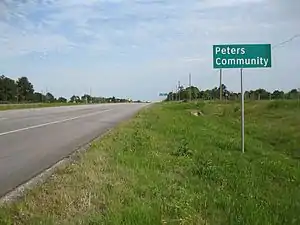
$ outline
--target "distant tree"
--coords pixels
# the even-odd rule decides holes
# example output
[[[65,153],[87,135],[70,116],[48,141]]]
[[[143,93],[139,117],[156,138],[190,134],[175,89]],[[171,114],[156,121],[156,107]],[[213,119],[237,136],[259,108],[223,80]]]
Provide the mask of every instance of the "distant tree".
[[[229,100],[231,100],[235,101],[239,99],[240,98],[240,94],[239,93],[231,92],[230,92],[229,96]]]
[[[95,103],[101,103],[105,102],[105,98],[101,97],[92,97],[92,102]]]
[[[36,102],[41,102],[45,101],[46,97],[46,95],[45,97],[42,93],[36,92],[33,94],[33,101]]]
[[[207,89],[208,90],[202,91],[200,91],[199,95],[199,99],[200,98],[204,100],[208,100],[212,99],[212,91]]]
[[[219,88],[215,87],[216,88],[213,88],[210,92],[211,99],[219,99],[220,93],[220,92]]]
[[[16,101],[17,97],[17,87],[15,81],[3,75],[1,76],[0,77],[0,101],[5,102],[12,102]]]
[[[54,95],[48,92],[46,95],[46,101],[50,103],[56,102],[55,101],[55,97],[53,96]]]
[[[283,99],[284,97],[284,92],[283,91],[275,90],[272,94],[272,99]]]
[[[225,93],[228,93],[227,88],[225,84],[222,84],[222,97],[224,98],[225,97]],[[218,98],[219,100],[220,96],[220,88],[219,86],[215,92],[214,90],[214,94],[215,94],[214,98]]]
[[[70,98],[70,102],[74,103],[76,100],[76,96],[74,95]]]
[[[250,99],[250,92],[249,91],[245,91],[244,95],[245,99]]]
[[[192,86],[191,89],[191,95],[193,96],[191,96],[193,100],[198,98],[200,94],[200,90],[196,87]]]
[[[293,89],[287,93],[288,100],[289,99],[297,99],[299,97],[299,93],[297,89]]]
[[[178,88],[179,92],[180,91],[184,90],[184,86],[182,85],[181,84]]]
[[[57,101],[61,103],[66,103],[67,101],[67,99],[63,97],[59,97]]]
[[[33,86],[29,81],[27,77],[22,77],[18,79],[16,83],[17,83],[18,99],[21,101],[29,101],[33,99],[29,99],[33,96],[34,90]]]
[[[250,90],[249,93],[249,99],[253,100],[257,99],[257,96],[256,96],[254,91],[252,90]]]
[[[179,92],[180,95],[180,99],[183,100],[189,100],[190,98],[190,93],[191,95],[191,99],[194,100],[192,99],[197,99],[199,96],[200,92],[198,88],[193,86],[180,90],[182,91]],[[168,98],[172,97],[171,94]]]
[[[81,102],[80,97],[78,96],[73,95],[70,99],[70,102],[74,103],[78,103]]]
[[[90,95],[86,94],[82,96],[81,99],[82,102],[91,102],[92,98]]]
[[[166,101],[170,101],[175,100],[175,96],[174,98],[175,94],[173,92],[169,92],[167,96]]]
[[[268,92],[264,89],[260,89],[262,88],[255,90],[254,93],[258,100],[265,100],[270,98],[270,93]]]

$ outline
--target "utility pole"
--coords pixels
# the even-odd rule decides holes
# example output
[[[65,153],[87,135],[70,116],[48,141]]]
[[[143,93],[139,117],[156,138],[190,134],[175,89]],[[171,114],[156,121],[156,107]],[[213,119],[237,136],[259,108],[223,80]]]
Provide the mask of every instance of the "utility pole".
[[[222,101],[222,91],[223,93],[222,86],[222,69],[220,69],[220,101]]]
[[[42,89],[41,91],[42,97],[41,95],[42,99],[42,104],[44,101],[44,93]]]
[[[90,103],[92,103],[92,89],[90,87]]]
[[[191,72],[189,75],[189,88],[190,86],[189,94],[190,102],[192,99],[192,91],[191,78]]]
[[[178,81],[178,99],[180,102],[180,81]]]
[[[45,102],[47,103],[48,100],[47,97],[48,90],[46,86],[45,100],[47,100]]]
[[[7,87],[5,83],[4,90],[5,96],[4,94],[5,98],[6,104],[8,99],[7,94]]]
[[[19,90],[18,92],[19,89],[17,85],[16,92],[17,92],[16,96],[17,100],[17,105],[19,102]]]
[[[298,88],[298,106],[300,102],[300,88]]]

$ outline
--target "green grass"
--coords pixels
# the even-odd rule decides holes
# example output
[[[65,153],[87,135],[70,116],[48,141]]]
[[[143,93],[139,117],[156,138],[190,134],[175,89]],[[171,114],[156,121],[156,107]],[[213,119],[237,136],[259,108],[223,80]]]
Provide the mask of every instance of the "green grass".
[[[31,191],[20,201],[4,207],[0,209],[0,224],[109,224],[113,225],[128,224],[154,225],[159,224],[207,224],[211,225],[220,224],[267,225],[300,224],[300,105],[296,102],[246,102],[246,154],[240,154],[240,113],[238,104],[202,103],[165,103],[155,105],[142,111],[132,120],[121,125],[116,129],[110,132],[100,141],[95,141],[88,152],[80,156],[80,160],[64,169],[61,169],[44,184]],[[191,115],[190,110],[200,109],[204,115],[198,117]]]
[[[25,104],[0,104],[0,111],[15,109],[21,109],[36,108],[53,107],[61,106],[76,105],[75,103],[25,103],[27,104],[23,103]]]

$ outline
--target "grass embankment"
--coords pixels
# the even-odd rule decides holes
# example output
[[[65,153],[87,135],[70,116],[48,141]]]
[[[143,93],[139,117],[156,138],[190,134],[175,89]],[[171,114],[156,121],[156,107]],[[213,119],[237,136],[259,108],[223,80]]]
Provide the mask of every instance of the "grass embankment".
[[[94,142],[90,150],[80,158],[79,162],[62,169],[46,183],[27,194],[24,199],[0,210],[0,223],[7,224],[137,224],[145,225],[164,224],[246,224],[283,225],[300,224],[300,108],[297,102],[246,102],[246,154],[240,154],[240,129],[238,104],[196,103],[172,103],[158,104],[141,112],[132,120],[123,124],[99,141]],[[190,109],[200,109],[205,115],[197,117],[190,115]]]
[[[15,109],[21,109],[38,108],[53,107],[64,106],[73,105],[77,105],[74,103],[25,103],[27,104],[23,103],[25,104],[0,104],[0,111]]]

